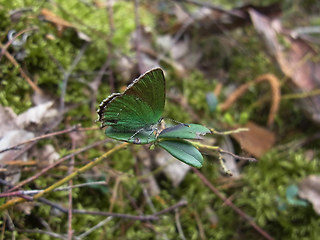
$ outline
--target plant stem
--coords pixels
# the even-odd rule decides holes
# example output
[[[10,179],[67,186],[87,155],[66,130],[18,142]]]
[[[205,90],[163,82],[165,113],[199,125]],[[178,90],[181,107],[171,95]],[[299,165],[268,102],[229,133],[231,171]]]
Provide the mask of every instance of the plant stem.
[[[67,176],[49,187],[40,192],[33,197],[34,200],[39,198],[43,196],[45,194],[60,186],[79,175],[80,174],[90,169],[99,164],[107,157],[117,151],[121,149],[122,149],[128,145],[128,143],[123,143],[115,147],[102,155],[93,161],[91,162]],[[16,198],[11,200],[0,206],[0,212],[18,203],[24,202],[27,200],[23,198]]]

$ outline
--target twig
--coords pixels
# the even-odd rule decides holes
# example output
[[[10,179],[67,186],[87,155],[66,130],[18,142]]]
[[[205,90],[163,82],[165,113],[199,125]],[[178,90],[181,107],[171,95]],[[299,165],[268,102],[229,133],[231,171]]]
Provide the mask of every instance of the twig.
[[[38,28],[36,27],[33,27],[29,28],[22,30],[13,36],[12,39],[9,40],[6,44],[1,47],[0,57],[0,61],[2,57],[5,53],[7,49],[15,40],[17,38],[23,34],[27,32],[32,31],[38,30]]]
[[[225,173],[230,176],[233,176],[232,172],[227,168],[225,164],[221,154],[219,152],[219,159],[220,165]]]
[[[148,192],[144,185],[142,186],[143,188],[143,194],[146,199],[146,201],[148,205],[152,212],[153,213],[157,212],[156,211],[154,204],[153,204]]]
[[[49,236],[53,237],[57,239],[61,239],[64,240],[66,239],[64,235],[59,234],[52,232],[42,230],[38,229],[17,229],[18,232],[33,233],[38,233],[45,234]]]
[[[106,216],[110,216],[120,218],[135,220],[142,221],[152,221],[160,219],[157,217],[159,216],[151,215],[142,215],[140,216],[127,214],[115,213],[110,212],[92,211],[84,210],[80,209],[78,210],[73,210],[73,213],[76,214],[86,214],[93,215]]]
[[[197,6],[209,8],[213,10],[227,14],[232,16],[235,17],[243,19],[244,17],[241,15],[234,13],[234,12],[223,9],[222,7],[216,6],[210,3],[201,1],[201,2],[194,0],[174,0],[172,1],[179,2],[185,2],[193,4]]]
[[[44,94],[43,93],[43,92],[31,79],[24,71],[20,66],[13,56],[7,51],[5,49],[4,54],[7,58],[19,71],[21,75],[27,82],[34,91],[40,95]],[[0,41],[0,48],[3,48],[3,46]]]
[[[8,214],[3,214],[2,217],[3,225],[2,223],[1,232],[0,239],[3,240],[4,238],[4,237],[6,226],[7,219],[6,219]]]
[[[320,89],[314,89],[314,90],[306,92],[296,93],[289,94],[283,95],[281,99],[284,100],[301,99],[314,96],[320,95]]]
[[[81,210],[73,210],[73,213],[80,214],[89,214],[106,216],[110,216],[122,218],[137,220],[142,221],[158,220],[158,216],[165,214],[174,210],[177,208],[187,205],[187,201],[183,200],[172,206],[155,213],[151,215],[135,216],[136,215],[122,214],[118,213],[102,212],[91,211]]]
[[[117,198],[118,189],[120,184],[122,180],[122,179],[121,175],[120,177],[116,177],[116,180],[114,186],[112,190],[112,195],[110,199],[109,211],[112,212],[113,208]]]
[[[227,110],[230,106],[231,107],[234,102],[246,92],[249,87],[253,85],[261,82],[266,81],[270,84],[272,92],[272,102],[268,118],[268,124],[269,126],[273,124],[275,116],[279,108],[280,101],[281,97],[280,86],[278,78],[274,75],[272,74],[264,74],[249,82],[244,84],[239,87],[228,97],[226,101],[220,104],[219,103],[219,108],[223,111]]]
[[[57,182],[34,196],[34,199],[37,199],[45,194],[50,192],[54,189],[62,185],[80,174],[90,169],[99,164],[107,157],[117,151],[124,148],[129,144],[127,143],[123,143],[115,147],[104,154],[98,158],[79,169],[76,170],[76,171],[62,179]],[[9,207],[14,205],[25,201],[25,199],[21,198],[17,198],[11,200],[0,206],[0,211],[2,211],[8,208]]]
[[[91,99],[91,113],[93,114],[96,112],[95,107],[97,106],[95,106],[97,99],[97,92],[101,83],[102,78],[108,67],[109,67],[108,77],[109,81],[110,89],[113,93],[115,90],[115,83],[112,69],[110,68],[110,64],[113,58],[113,49],[112,41],[114,32],[114,28],[113,13],[112,4],[110,0],[106,0],[106,8],[108,16],[108,20],[110,33],[106,42],[107,42],[107,47],[108,55],[106,60],[104,64],[100,69],[97,75],[94,80],[90,83],[90,86],[93,92]]]
[[[109,56],[106,61],[102,67],[100,69],[97,75],[93,81],[89,84],[91,88],[93,93],[91,99],[91,110],[92,114],[96,113],[95,107],[96,107],[97,96],[97,92],[101,83],[102,78],[103,76],[110,64]]]
[[[180,201],[174,205],[168,208],[158,212],[154,214],[153,215],[157,216],[162,215],[175,209],[186,205],[189,203],[185,200],[182,200]]]
[[[62,87],[62,91],[60,99],[60,111],[63,111],[64,109],[64,100],[66,92],[66,90],[69,78],[72,72],[76,66],[77,66],[85,52],[90,43],[89,42],[85,42],[80,51],[69,68],[68,71],[64,73],[64,77]]]
[[[26,141],[20,143],[8,148],[0,150],[0,154],[1,153],[11,150],[20,150],[19,146],[29,143],[33,142],[47,138],[52,137],[54,136],[63,134],[68,133],[79,130],[79,126],[74,126],[74,127],[60,131],[55,132],[43,135],[33,138],[29,139]]]
[[[35,175],[21,182],[14,187],[9,190],[9,192],[15,191],[24,185],[32,181],[33,181],[51,169],[57,166],[66,160],[72,157],[73,156],[75,156],[80,153],[88,150],[96,146],[104,143],[108,141],[107,139],[92,144],[86,147],[82,148],[77,151],[62,158],[58,160],[54,163],[43,169]]]
[[[256,158],[248,157],[239,156],[228,151],[221,149],[219,149],[219,152],[228,154],[229,155],[230,155],[235,158],[241,160],[245,160],[255,162],[258,160]]]
[[[98,223],[98,224],[86,231],[80,235],[74,238],[78,239],[81,239],[85,237],[97,229],[101,227],[112,220],[114,218],[110,216],[108,217],[102,221]]]
[[[113,51],[114,49],[112,41],[114,34],[115,29],[114,24],[113,13],[112,2],[111,0],[107,0],[108,5],[107,3],[108,21],[110,30],[110,34],[108,37],[107,44],[107,48],[109,55],[107,60],[108,64],[109,67],[112,60],[113,58],[114,60],[114,55]],[[112,69],[110,67],[109,72],[110,70],[109,78],[109,82],[111,91],[114,92],[115,90],[115,83]]]
[[[175,217],[176,225],[180,238],[180,239],[185,240],[186,240],[186,239],[183,232],[180,220],[180,217],[178,209],[175,209]]]
[[[224,153],[228,154],[237,159],[252,161],[258,161],[254,158],[250,157],[245,157],[239,156],[228,151],[224,150],[217,146],[215,146],[205,145],[198,142],[190,141],[189,141],[191,144],[198,148],[202,148],[211,150],[221,152],[219,153]]]
[[[54,203],[42,197],[38,199],[39,201],[40,202],[41,202],[48,205],[61,211],[65,213],[67,213],[67,210],[57,204]],[[2,179],[0,179],[0,183],[3,185],[10,187],[12,187],[14,186]],[[20,197],[25,198],[27,200],[33,200],[33,198],[25,195],[20,195]],[[19,191],[23,194],[26,194],[23,192],[29,192],[27,191]],[[18,194],[17,196],[19,196]]]
[[[220,199],[224,201],[226,205],[230,206],[237,214],[243,218],[258,232],[264,237],[269,240],[274,240],[274,238],[256,224],[251,217],[247,215],[247,214],[237,207],[213,186],[207,178],[198,170],[194,168],[191,169],[198,175],[198,176],[209,189],[217,195]]]
[[[199,231],[200,239],[202,240],[206,240],[206,236],[205,233],[204,228],[199,215],[197,211],[195,210],[194,209],[193,215],[195,216],[195,220],[197,224]]]
[[[142,73],[144,68],[142,65],[141,53],[140,48],[141,30],[140,26],[139,15],[139,0],[134,0],[134,14],[135,26],[135,30],[136,36],[134,46],[135,44],[136,56],[136,60],[138,64],[139,72],[141,75]]]
[[[32,166],[37,165],[37,161],[30,160],[30,161],[25,162],[21,160],[17,160],[15,161],[4,161],[3,160],[2,165],[13,166],[17,166],[21,167],[28,166]]]
[[[68,191],[71,189],[76,188],[85,187],[93,185],[106,185],[106,182],[104,181],[99,181],[95,182],[91,182],[80,184],[64,187],[57,188],[53,190],[53,192],[62,191]],[[44,190],[22,190],[20,191],[10,192],[0,193],[0,198],[5,197],[17,196],[26,195],[34,195]],[[0,179],[0,183],[3,184],[2,179]],[[32,198],[28,199],[26,200],[32,200]],[[13,187],[12,185],[11,187]]]
[[[72,188],[69,189],[68,200],[68,240],[72,240],[73,233],[72,228],[72,210],[73,206],[72,195]],[[69,168],[68,170],[68,174],[71,174],[74,170],[75,157],[73,156],[72,155],[70,162]],[[75,134],[77,133],[70,133],[70,135],[72,142],[72,151],[74,151],[76,147],[76,138]],[[73,184],[72,178],[69,182],[69,186],[72,186]]]
[[[29,196],[26,196],[20,192],[19,193],[15,192],[14,194],[13,192],[11,196],[11,193],[4,193],[0,194],[3,195],[0,197],[14,196],[18,196],[26,199],[27,200],[32,200],[33,198]],[[0,184],[1,184],[5,186],[12,187],[12,185],[3,179],[0,178]]]
[[[212,128],[210,128],[210,130],[212,134],[223,135],[228,135],[242,132],[246,131],[250,131],[249,130],[248,128],[238,128],[233,130],[220,132]]]
[[[127,214],[114,213],[106,212],[91,211],[74,209],[72,211],[73,214],[87,214],[105,216],[109,216],[113,217],[129,219],[143,221],[158,220],[160,215],[162,215],[172,211],[176,209],[177,208],[187,205],[187,201],[183,200],[168,208],[162,210],[151,215],[138,216]],[[59,210],[64,213],[68,214],[69,210],[44,198],[40,197],[38,199],[39,201],[55,208]],[[4,185],[9,185],[10,187],[10,184],[5,181],[1,179],[0,180],[2,180]],[[4,205],[0,206],[0,210],[3,210],[3,206]],[[121,145],[127,145],[125,144],[127,143],[123,144]],[[36,199],[37,194],[34,199]],[[99,157],[102,158],[103,156]],[[39,193],[38,196],[40,195]]]

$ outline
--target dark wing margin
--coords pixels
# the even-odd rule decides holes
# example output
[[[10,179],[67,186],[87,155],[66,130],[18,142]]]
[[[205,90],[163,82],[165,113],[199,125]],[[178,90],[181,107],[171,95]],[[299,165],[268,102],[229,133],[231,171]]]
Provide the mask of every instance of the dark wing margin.
[[[101,128],[105,127],[106,125],[104,123],[104,111],[107,106],[112,100],[118,96],[123,95],[120,93],[114,93],[112,94],[105,99],[100,103],[99,108],[97,111],[98,115],[98,119],[95,121],[100,121],[101,123]]]

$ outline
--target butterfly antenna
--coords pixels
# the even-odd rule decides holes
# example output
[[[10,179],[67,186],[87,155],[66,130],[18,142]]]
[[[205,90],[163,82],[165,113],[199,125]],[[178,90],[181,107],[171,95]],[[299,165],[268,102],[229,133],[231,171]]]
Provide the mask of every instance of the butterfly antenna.
[[[173,122],[180,124],[183,124],[184,126],[189,127],[189,125],[178,121],[170,118],[164,118],[166,119]]]

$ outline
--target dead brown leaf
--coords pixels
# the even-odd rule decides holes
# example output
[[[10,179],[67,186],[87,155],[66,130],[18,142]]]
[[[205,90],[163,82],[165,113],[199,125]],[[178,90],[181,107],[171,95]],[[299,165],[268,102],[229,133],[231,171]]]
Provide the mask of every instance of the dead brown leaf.
[[[254,80],[244,84],[237,88],[230,96],[226,101],[218,105],[222,111],[224,111],[231,107],[233,103],[247,91],[249,87],[253,85],[261,82],[266,81],[270,84],[271,88],[272,96],[271,102],[272,102],[268,119],[268,126],[272,125],[274,121],[275,116],[279,108],[281,94],[280,90],[280,86],[278,78],[275,75],[271,74],[265,74],[258,77]]]
[[[42,10],[41,8],[40,14],[45,20],[54,24],[57,28],[61,34],[64,28],[72,27],[72,28],[74,27],[73,24],[72,24],[58,16],[54,13],[48,9],[44,8]]]
[[[302,180],[299,184],[299,196],[302,198],[307,200],[312,203],[314,209],[317,214],[320,215],[320,176],[315,175],[311,175]]]
[[[50,22],[55,25],[58,31],[59,35],[61,35],[65,28],[72,28],[77,32],[79,39],[81,39],[87,42],[91,42],[91,38],[89,36],[82,32],[78,30],[76,26],[69,22],[58,16],[54,13],[48,9],[44,8],[40,10],[40,17],[44,18],[46,21]]]
[[[17,123],[20,128],[24,129],[32,127],[33,129],[34,127],[38,128],[50,119],[52,119],[58,115],[58,112],[56,108],[54,108],[54,102],[52,101],[48,101],[50,102],[43,103],[34,107],[31,108],[19,115],[16,120]]]
[[[202,36],[220,33],[250,24],[251,22],[248,11],[249,9],[253,9],[264,14],[268,16],[272,16],[279,15],[281,11],[279,5],[280,4],[275,4],[267,6],[262,7],[251,5],[247,5],[229,10],[224,9],[211,6],[211,5],[199,2],[200,3],[196,5],[203,6],[193,13],[189,14],[188,17],[185,15],[181,18],[181,10],[176,12],[178,20],[180,20],[174,28],[180,30],[181,28],[185,28],[185,32],[191,33],[196,31],[202,35]]]
[[[59,152],[58,154],[52,144],[48,144],[36,150],[34,158],[38,160],[38,166],[41,168],[43,168],[54,163],[54,162],[60,158]]]
[[[242,148],[249,153],[258,158],[262,156],[275,144],[276,138],[274,133],[252,122],[248,122],[246,125],[242,126],[241,127],[250,129],[249,130],[249,131],[232,134],[232,138],[233,136],[239,143]]]
[[[21,142],[25,141],[34,137],[34,133],[19,129],[15,129],[17,130],[12,130],[8,131],[1,136],[0,142],[1,150],[4,149],[11,147]],[[20,170],[19,166],[8,166],[7,169],[7,173],[9,176],[5,178],[5,180],[13,185],[17,183],[19,181],[20,177]],[[16,152],[9,151],[9,152],[0,153],[0,163],[2,163],[7,160],[11,158],[10,156]],[[20,156],[20,160],[24,162],[28,160],[28,154],[25,152]],[[15,174],[10,174],[10,172],[15,172]]]
[[[0,139],[4,134],[5,132],[13,130],[19,129],[18,125],[15,120],[17,116],[11,108],[6,107],[6,108],[0,105]]]

